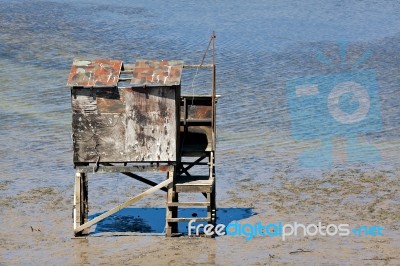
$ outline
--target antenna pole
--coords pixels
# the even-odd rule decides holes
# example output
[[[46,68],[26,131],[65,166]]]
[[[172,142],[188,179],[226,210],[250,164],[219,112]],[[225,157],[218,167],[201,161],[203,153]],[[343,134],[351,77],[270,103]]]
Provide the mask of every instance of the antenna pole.
[[[213,30],[211,38],[212,44],[212,103],[213,117],[213,121],[214,141],[214,148],[215,150],[216,134],[216,74],[215,55],[215,41],[216,35],[215,37],[215,33]]]

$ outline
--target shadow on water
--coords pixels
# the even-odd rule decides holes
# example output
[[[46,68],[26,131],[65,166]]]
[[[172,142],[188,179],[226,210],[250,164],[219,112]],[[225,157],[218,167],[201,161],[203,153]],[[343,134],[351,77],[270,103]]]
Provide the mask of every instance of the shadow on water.
[[[121,210],[118,212],[97,223],[95,230],[90,234],[93,235],[104,233],[114,232],[123,233],[133,232],[136,233],[159,234],[164,234],[166,209],[164,208],[127,208]],[[217,224],[222,224],[227,225],[233,221],[245,219],[255,215],[252,208],[219,208],[217,211]],[[187,208],[178,210],[178,217],[207,217],[206,209],[195,208]],[[187,223],[179,223],[178,228],[180,233],[187,234]],[[89,216],[89,219],[93,219],[104,212],[98,213]]]

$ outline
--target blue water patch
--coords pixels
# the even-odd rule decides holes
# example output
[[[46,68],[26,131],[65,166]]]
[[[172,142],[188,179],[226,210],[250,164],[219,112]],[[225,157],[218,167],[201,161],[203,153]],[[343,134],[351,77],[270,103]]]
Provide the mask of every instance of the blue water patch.
[[[101,221],[97,224],[95,230],[90,234],[95,234],[109,232],[116,232],[123,233],[130,232],[143,233],[160,234],[164,233],[166,212],[166,208],[125,208]],[[217,224],[221,223],[227,225],[232,221],[245,219],[255,215],[252,208],[217,208]],[[205,208],[183,208],[178,210],[178,217],[194,217],[192,218],[201,217],[206,217],[207,213]],[[186,234],[188,233],[187,226],[187,222],[178,223],[178,229],[180,233]],[[105,212],[97,213],[89,216],[90,220]]]

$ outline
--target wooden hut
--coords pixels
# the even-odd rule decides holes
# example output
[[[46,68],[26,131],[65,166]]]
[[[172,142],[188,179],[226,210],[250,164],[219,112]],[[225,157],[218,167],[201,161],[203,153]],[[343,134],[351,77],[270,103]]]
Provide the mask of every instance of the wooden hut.
[[[75,178],[73,222],[75,237],[89,233],[89,227],[112,214],[132,204],[153,192],[160,189],[167,192],[166,203],[166,235],[170,236],[177,232],[177,223],[193,220],[215,223],[216,217],[215,190],[215,153],[216,123],[215,64],[207,65],[186,65],[180,60],[167,61],[163,60],[138,60],[133,64],[125,64],[120,60],[97,60],[75,59],[71,68],[67,84],[71,89],[73,152],[73,160],[76,172]],[[88,186],[87,177],[88,173],[122,173],[151,186],[151,188],[93,219],[88,221]],[[191,67],[211,69],[212,86],[210,95],[181,95],[181,81],[182,69]],[[207,207],[207,217],[178,217],[179,207]],[[158,184],[137,174],[144,171],[167,172],[167,179]],[[204,202],[179,202],[179,193],[201,193],[206,197]],[[207,168],[202,175],[193,175],[189,172],[199,166]],[[210,42],[214,43],[214,34]]]

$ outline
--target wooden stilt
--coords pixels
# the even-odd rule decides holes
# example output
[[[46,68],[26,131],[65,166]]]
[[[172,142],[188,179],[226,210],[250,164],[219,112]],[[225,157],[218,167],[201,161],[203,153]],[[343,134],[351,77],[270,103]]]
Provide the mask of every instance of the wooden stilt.
[[[177,218],[178,216],[178,206],[171,207],[172,209],[172,218]],[[172,224],[172,233],[178,233],[178,223],[176,222]],[[178,202],[178,193],[174,191],[176,190],[174,189],[172,202]]]
[[[210,199],[211,217],[211,224],[216,225],[216,187],[215,168],[215,154],[213,150],[210,154],[210,178],[212,177],[214,181],[213,188],[212,186],[212,191],[210,195]]]
[[[167,179],[159,184],[137,195],[122,203],[108,211],[79,226],[75,228],[74,229],[75,233],[78,233],[88,228],[98,222],[104,219],[126,207],[129,206],[143,198],[156,191],[163,187],[168,186],[172,181],[172,179]]]
[[[86,174],[82,174],[81,177],[81,201],[82,209],[81,207],[82,217],[82,222],[81,224],[88,222],[89,207],[88,204],[88,175]],[[88,235],[90,231],[90,228],[87,228],[82,231],[82,235]]]
[[[210,200],[211,200],[210,204],[211,208],[211,224],[216,225],[216,216],[217,218],[216,209],[216,195],[215,188],[216,184],[214,182],[214,186],[213,191],[212,191]]]
[[[74,190],[73,209],[73,229],[75,230],[81,224],[80,217],[81,210],[80,209],[80,183],[81,185],[80,179],[81,175],[80,173],[76,173],[75,175],[74,186]],[[79,235],[75,233],[75,237]]]
[[[76,173],[75,177],[74,196],[74,208],[73,215],[74,235],[77,236],[87,235],[89,232],[89,227],[85,230],[78,232],[74,230],[83,224],[88,221],[88,184],[87,175],[84,173]]]
[[[175,190],[174,185],[174,181],[169,184],[167,193],[167,197],[166,218],[166,235],[167,237],[171,237],[173,233],[177,233],[177,228],[178,226],[176,222],[173,222],[169,221],[169,219],[176,218],[177,218],[177,207],[175,206],[171,206],[167,203],[170,203],[177,202],[177,193]],[[168,172],[168,178],[175,180],[174,179],[175,171],[172,171]]]
[[[207,193],[207,202],[209,203],[207,207],[207,218],[210,218],[210,221],[207,223],[211,224],[212,222],[211,217],[212,219],[212,211],[211,200],[212,202],[211,197],[211,193]]]

